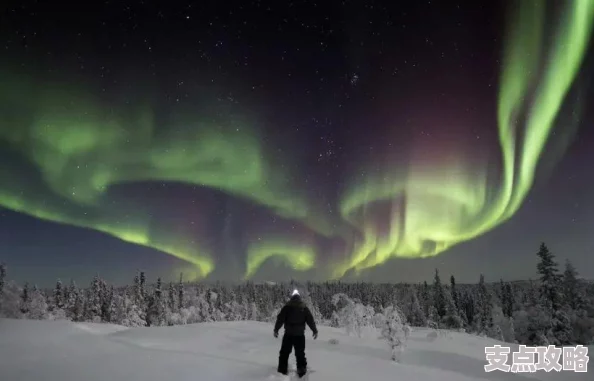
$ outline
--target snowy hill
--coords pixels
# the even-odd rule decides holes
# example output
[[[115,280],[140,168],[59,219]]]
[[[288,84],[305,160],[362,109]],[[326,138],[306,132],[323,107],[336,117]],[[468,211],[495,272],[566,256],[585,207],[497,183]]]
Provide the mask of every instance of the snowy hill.
[[[281,340],[273,337],[271,324],[244,321],[196,324],[168,327],[144,328],[129,328],[106,324],[73,323],[66,321],[41,321],[0,319],[0,380],[5,381],[120,381],[160,381],[165,380],[186,381],[260,381],[273,379]],[[542,371],[532,374],[484,373],[484,347],[494,345],[496,341],[460,333],[449,333],[446,337],[428,338],[428,330],[413,331],[400,364],[390,362],[390,352],[384,342],[372,337],[362,339],[348,336],[340,329],[320,327],[320,337],[315,342],[308,333],[306,353],[310,367],[316,371],[308,376],[310,381],[388,381],[545,380],[591,380],[592,373],[555,372],[547,373]],[[334,344],[329,339],[334,339],[339,342]],[[294,363],[293,354],[290,361]]]

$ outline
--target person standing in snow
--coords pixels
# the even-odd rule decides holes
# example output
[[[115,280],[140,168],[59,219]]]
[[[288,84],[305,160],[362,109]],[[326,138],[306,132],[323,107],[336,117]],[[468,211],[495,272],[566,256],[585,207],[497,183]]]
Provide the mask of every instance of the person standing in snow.
[[[282,340],[277,371],[284,375],[288,375],[288,359],[294,347],[295,353],[298,377],[302,377],[307,372],[307,363],[305,355],[305,325],[307,324],[313,333],[313,339],[317,339],[318,333],[314,319],[310,310],[302,300],[298,290],[294,290],[290,299],[283,307],[279,313],[274,328],[274,337],[278,339],[278,332],[284,324],[285,331]]]

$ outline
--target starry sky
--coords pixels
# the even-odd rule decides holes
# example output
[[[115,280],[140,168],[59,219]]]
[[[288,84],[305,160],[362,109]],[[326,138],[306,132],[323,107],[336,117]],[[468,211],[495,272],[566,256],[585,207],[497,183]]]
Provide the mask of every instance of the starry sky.
[[[140,268],[152,277],[220,280],[344,280],[417,282],[430,279],[436,266],[446,276],[453,273],[460,282],[474,282],[482,272],[487,280],[535,278],[536,251],[543,240],[562,262],[569,258],[585,277],[594,277],[594,208],[593,133],[594,57],[591,40],[594,2],[579,0],[552,3],[537,1],[217,1],[127,1],[49,2],[8,0],[0,8],[0,259],[8,264],[12,279],[48,285],[58,278],[87,282],[96,272],[113,283],[126,284]]]

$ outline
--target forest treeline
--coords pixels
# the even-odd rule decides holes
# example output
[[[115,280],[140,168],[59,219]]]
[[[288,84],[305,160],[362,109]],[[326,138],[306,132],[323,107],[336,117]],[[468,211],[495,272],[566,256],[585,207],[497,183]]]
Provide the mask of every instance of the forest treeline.
[[[477,274],[478,283],[458,285],[453,275],[444,281],[436,269],[433,282],[417,284],[394,284],[323,282],[260,284],[249,282],[238,284],[184,282],[182,276],[178,281],[165,284],[159,279],[152,284],[147,283],[146,273],[139,271],[134,277],[131,285],[116,288],[96,275],[88,287],[80,287],[73,281],[65,285],[59,279],[53,289],[40,289],[27,283],[21,286],[7,279],[9,270],[6,265],[0,265],[0,317],[35,319],[65,319],[77,322],[102,322],[134,327],[174,325],[214,321],[250,320],[272,322],[293,288],[299,288],[319,324],[345,328],[350,334],[362,335],[366,327],[381,328],[386,315],[398,310],[404,325],[463,331],[504,341],[530,345],[586,345],[594,343],[594,284],[581,279],[570,261],[566,261],[563,271],[546,245],[542,242],[537,254],[538,261],[536,267],[540,278],[533,281],[486,283],[482,274]]]

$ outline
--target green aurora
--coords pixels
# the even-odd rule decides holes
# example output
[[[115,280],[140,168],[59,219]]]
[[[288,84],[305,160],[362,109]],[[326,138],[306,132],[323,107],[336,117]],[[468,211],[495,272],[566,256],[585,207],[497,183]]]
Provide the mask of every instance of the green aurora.
[[[343,224],[332,224],[290,179],[285,169],[268,158],[259,138],[248,122],[233,120],[223,123],[197,119],[194,115],[177,115],[163,134],[149,105],[138,104],[135,111],[121,112],[117,106],[62,83],[38,81],[11,71],[0,71],[1,92],[0,143],[35,169],[37,176],[25,177],[23,168],[10,162],[0,163],[0,206],[46,220],[100,231],[128,242],[153,248],[188,262],[196,269],[195,277],[205,277],[215,269],[216,255],[196,237],[174,229],[152,217],[148,209],[131,204],[127,207],[110,203],[107,194],[112,187],[146,181],[173,182],[212,188],[263,205],[282,218],[298,221],[322,236],[338,236],[348,243],[344,253],[330,264],[329,278],[339,278],[351,270],[358,271],[378,265],[393,257],[412,258],[438,255],[454,245],[478,237],[509,219],[521,206],[532,186],[538,164],[562,104],[578,73],[590,39],[594,17],[594,1],[576,0],[567,3],[550,42],[545,34],[545,1],[522,0],[510,20],[505,42],[499,88],[497,120],[502,169],[498,186],[492,189],[487,168],[473,163],[460,152],[452,154],[445,160],[428,166],[411,159],[411,165],[392,165],[387,173],[358,178],[340,198],[338,205]],[[278,257],[299,272],[317,267],[322,253],[312,242],[294,239],[285,235],[258,237],[248,244],[245,276],[249,278],[271,257]],[[371,205],[378,202],[389,203],[391,212],[388,230],[377,229]],[[175,126],[193,126],[191,130]]]

